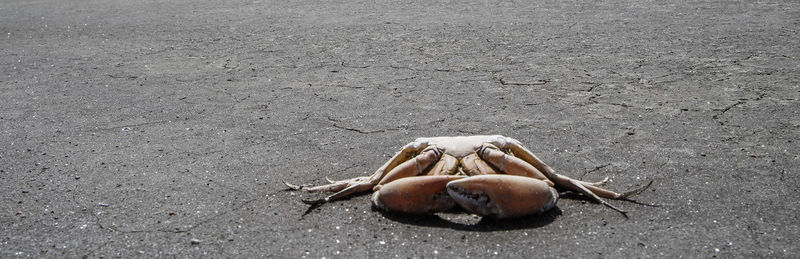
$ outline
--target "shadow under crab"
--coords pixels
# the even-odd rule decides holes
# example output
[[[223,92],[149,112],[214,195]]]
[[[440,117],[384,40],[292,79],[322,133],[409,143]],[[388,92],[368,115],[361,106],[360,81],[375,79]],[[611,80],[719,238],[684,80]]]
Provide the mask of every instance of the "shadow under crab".
[[[477,231],[484,232],[501,231],[517,229],[533,229],[542,227],[554,222],[556,218],[563,213],[557,206],[542,213],[517,217],[508,219],[500,219],[488,217],[482,217],[478,215],[466,213],[457,209],[451,211],[420,215],[400,213],[383,210],[377,210],[387,219],[405,224],[438,228],[446,228],[463,231]]]

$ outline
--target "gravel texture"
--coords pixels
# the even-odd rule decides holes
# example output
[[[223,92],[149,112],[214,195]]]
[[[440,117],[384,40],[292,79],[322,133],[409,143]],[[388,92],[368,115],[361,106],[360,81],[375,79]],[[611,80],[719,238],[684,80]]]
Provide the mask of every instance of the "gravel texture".
[[[796,1],[329,1],[134,1],[112,0],[54,1],[2,1],[0,10],[0,257],[167,257],[171,256],[252,257],[534,257],[800,257],[798,170],[800,166],[800,4]],[[505,221],[487,220],[458,212],[416,218],[372,210],[367,194],[308,210],[300,198],[318,198],[322,195],[287,191],[282,182],[322,184],[325,178],[342,179],[370,174],[403,145],[419,136],[500,134],[517,138],[563,175],[592,180],[610,177],[609,189],[628,190],[654,179],[654,184],[636,199],[662,205],[654,208],[616,200],[610,203],[630,211],[630,219],[576,195],[564,193],[556,208],[544,215]]]

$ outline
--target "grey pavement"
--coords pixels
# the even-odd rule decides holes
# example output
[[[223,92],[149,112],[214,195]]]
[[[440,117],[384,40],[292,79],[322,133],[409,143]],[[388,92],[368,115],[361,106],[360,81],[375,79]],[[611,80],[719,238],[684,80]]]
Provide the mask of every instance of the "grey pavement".
[[[0,257],[327,257],[444,257],[612,257],[798,257],[800,138],[800,2],[796,1],[318,1],[133,1],[111,0],[55,1],[1,1],[0,11]],[[610,203],[630,211],[630,219],[574,194],[564,193],[556,208],[546,214],[511,220],[492,220],[457,212],[425,216],[400,215],[373,210],[366,194],[310,209],[299,200],[318,198],[323,195],[288,191],[282,183],[314,184],[366,175],[374,171],[403,145],[418,137],[499,133],[516,138],[562,174],[591,181],[610,177],[609,189],[628,190],[654,179],[654,185],[636,198],[660,208],[615,200]]]

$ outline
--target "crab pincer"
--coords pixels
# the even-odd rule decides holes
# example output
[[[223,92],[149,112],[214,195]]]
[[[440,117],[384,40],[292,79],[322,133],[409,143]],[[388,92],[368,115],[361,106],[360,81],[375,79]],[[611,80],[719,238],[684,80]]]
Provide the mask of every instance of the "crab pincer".
[[[409,177],[396,180],[384,185],[379,185],[375,187],[372,197],[372,202],[375,207],[387,211],[391,211],[412,214],[426,214],[446,211],[452,208],[456,205],[455,201],[449,196],[446,187],[449,182],[466,178],[464,176],[436,175],[438,176],[429,176]]]
[[[449,182],[446,187],[449,195],[464,209],[471,212],[485,217],[502,218],[509,218],[539,214],[554,207],[558,199],[558,192],[545,182],[533,178],[511,175],[479,175]]]

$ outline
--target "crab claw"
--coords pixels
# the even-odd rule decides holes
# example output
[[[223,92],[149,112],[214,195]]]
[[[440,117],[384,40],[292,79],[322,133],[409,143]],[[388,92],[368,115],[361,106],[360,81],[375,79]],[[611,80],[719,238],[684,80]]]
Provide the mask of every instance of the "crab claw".
[[[509,218],[542,213],[554,207],[558,198],[558,193],[545,182],[527,177],[508,175],[479,175],[449,182],[446,187],[448,193],[460,206],[469,211],[478,215],[499,218]]]
[[[372,202],[375,207],[388,211],[415,214],[425,214],[445,211],[450,209],[456,205],[453,199],[447,194],[446,187],[448,182],[464,178],[463,176],[420,176],[418,177],[410,177],[398,179],[383,185],[376,186],[375,191],[372,196]]]

